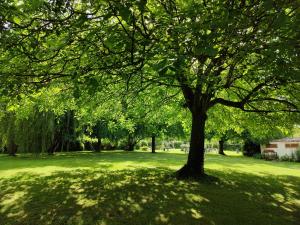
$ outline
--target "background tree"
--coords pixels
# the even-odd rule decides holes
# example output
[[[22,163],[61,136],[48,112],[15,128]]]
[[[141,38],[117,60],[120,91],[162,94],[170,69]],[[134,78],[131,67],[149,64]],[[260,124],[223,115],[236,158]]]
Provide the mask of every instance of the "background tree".
[[[209,110],[218,105],[236,108],[249,112],[262,112],[267,113],[277,111],[297,112],[297,99],[291,92],[299,87],[299,43],[299,33],[297,29],[299,22],[298,1],[215,1],[211,2],[190,0],[180,1],[167,0],[131,1],[86,2],[74,1],[58,1],[50,2],[40,0],[33,3],[26,1],[22,4],[12,6],[13,14],[3,13],[2,20],[5,28],[2,36],[9,37],[3,46],[6,50],[0,60],[8,66],[1,69],[2,77],[12,80],[11,76],[19,76],[24,81],[34,82],[43,85],[58,78],[68,81],[80,82],[103,86],[125,80],[129,86],[139,83],[140,87],[134,91],[140,91],[148,87],[162,85],[179,89],[184,97],[186,106],[191,113],[192,123],[189,153],[187,163],[177,174],[179,178],[204,176],[204,152],[205,126]]]
[[[238,139],[250,144],[258,146],[268,143],[270,140],[287,136],[292,135],[294,125],[297,121],[297,115],[292,113],[289,114],[280,112],[276,113],[269,114],[253,113],[248,113],[242,112],[233,108],[229,108],[215,107],[209,114],[209,119],[207,123],[207,138],[209,139],[213,138],[219,141],[223,139],[224,142],[220,144],[222,144],[229,139]],[[257,153],[260,153],[260,147],[259,147]]]

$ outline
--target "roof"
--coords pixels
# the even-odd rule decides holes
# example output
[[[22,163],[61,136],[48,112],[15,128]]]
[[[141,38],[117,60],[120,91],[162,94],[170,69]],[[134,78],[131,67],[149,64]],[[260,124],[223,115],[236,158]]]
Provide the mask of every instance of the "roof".
[[[278,139],[270,141],[271,142],[300,142],[300,137],[295,137],[293,138],[286,138]]]

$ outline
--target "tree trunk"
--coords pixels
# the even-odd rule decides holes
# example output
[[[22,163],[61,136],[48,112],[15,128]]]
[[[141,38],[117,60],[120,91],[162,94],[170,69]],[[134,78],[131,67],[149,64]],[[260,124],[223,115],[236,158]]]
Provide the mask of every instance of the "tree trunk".
[[[152,145],[151,144],[152,147],[152,153],[155,153],[156,147],[156,138],[154,134],[152,136],[152,143],[151,141]]]
[[[101,150],[102,141],[100,136],[98,136],[97,141],[97,145],[95,151],[96,152],[100,152]]]
[[[201,110],[197,111],[192,112],[192,126],[190,142],[190,148],[189,150],[187,163],[178,171],[177,172],[177,176],[179,179],[190,178],[200,178],[205,176],[204,169],[204,156],[205,148],[204,150],[205,134],[205,127],[206,117],[207,119],[206,113],[201,113]]]
[[[47,153],[48,151],[48,155],[53,155],[58,144],[55,142],[48,148]]]
[[[128,151],[134,151],[134,143],[128,143]]]
[[[15,141],[9,141],[9,143],[7,147],[8,153],[10,156],[16,156],[17,148],[19,147],[13,142]]]
[[[128,136],[127,149],[127,151],[134,151],[135,143],[134,139],[130,133]]]
[[[221,155],[225,155],[224,150],[224,140],[220,139],[222,140],[219,140],[219,149],[218,153]]]
[[[67,140],[66,147],[66,151],[69,152],[70,146],[70,140]]]

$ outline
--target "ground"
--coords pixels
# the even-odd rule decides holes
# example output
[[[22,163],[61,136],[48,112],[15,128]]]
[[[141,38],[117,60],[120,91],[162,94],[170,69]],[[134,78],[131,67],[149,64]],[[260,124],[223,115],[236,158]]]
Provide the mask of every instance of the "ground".
[[[171,175],[183,165],[186,159],[186,153],[174,152],[152,154],[148,152],[118,152],[91,153],[87,152],[59,154],[54,156],[40,156],[20,155],[14,158],[0,154],[0,225],[41,225],[45,224],[66,225],[84,225],[101,224],[105,225],[166,224],[191,225],[195,224],[220,225],[286,225],[299,224],[300,218],[300,164],[287,162],[271,162],[234,155],[220,156],[212,154],[206,155],[205,167],[208,174],[220,178],[214,182],[178,181]]]

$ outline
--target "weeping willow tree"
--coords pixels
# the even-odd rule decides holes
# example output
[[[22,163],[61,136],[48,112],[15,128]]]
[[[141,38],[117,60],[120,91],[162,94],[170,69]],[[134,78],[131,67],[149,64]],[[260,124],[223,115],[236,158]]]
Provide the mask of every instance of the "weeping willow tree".
[[[54,136],[55,126],[55,117],[54,113],[50,112],[41,112],[36,109],[30,113],[29,117],[25,118],[20,117],[17,113],[13,111],[9,111],[2,117],[0,121],[2,129],[0,134],[1,138],[2,147],[5,148],[10,155],[15,155],[17,151],[22,152],[29,152],[39,154],[37,153],[46,152],[52,144]]]
[[[55,152],[59,151],[80,150],[80,142],[77,140],[79,135],[78,130],[76,133],[77,122],[74,115],[74,111],[67,111],[65,114],[58,116],[54,113],[50,111],[39,111],[38,109],[34,109],[27,117],[23,117],[15,111],[8,111],[0,120],[0,125],[2,128],[0,133],[1,147],[11,155],[15,155],[17,151],[27,153],[33,153],[37,154],[42,153],[46,153],[52,154]]]
[[[7,113],[1,117],[1,125],[2,129],[0,130],[1,142],[2,147],[8,154],[13,156],[16,154],[17,148],[16,142],[15,140],[16,132],[14,124],[15,122],[15,115],[12,113]]]
[[[16,139],[20,149],[20,151],[38,153],[42,152],[46,152],[52,144],[54,136],[55,128],[55,115],[51,112],[40,112],[35,109],[30,118],[24,119],[17,121],[18,132],[19,134]]]
[[[80,128],[79,122],[78,121],[75,117],[76,112],[73,110],[67,110],[63,115],[56,117],[56,124],[54,138],[52,146],[48,150],[48,152],[52,154],[57,151],[74,151],[81,150],[81,144],[79,140],[79,135],[83,132]]]

